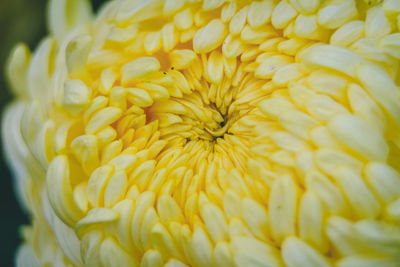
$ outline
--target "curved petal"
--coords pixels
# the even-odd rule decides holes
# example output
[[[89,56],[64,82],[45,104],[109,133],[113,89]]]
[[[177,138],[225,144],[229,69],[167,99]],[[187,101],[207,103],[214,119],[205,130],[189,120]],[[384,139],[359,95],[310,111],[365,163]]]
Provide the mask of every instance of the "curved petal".
[[[91,19],[92,13],[90,2],[87,0],[51,0],[48,7],[48,16],[47,14],[48,27],[51,33],[55,36],[58,41],[61,41],[66,34],[72,29],[77,26],[88,23]]]

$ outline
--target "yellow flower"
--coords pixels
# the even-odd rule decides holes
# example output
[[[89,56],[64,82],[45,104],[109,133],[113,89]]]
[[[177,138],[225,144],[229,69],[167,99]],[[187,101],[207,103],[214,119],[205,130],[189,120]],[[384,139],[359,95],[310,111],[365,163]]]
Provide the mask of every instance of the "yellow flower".
[[[25,45],[18,45],[11,56],[8,67],[8,78],[17,98],[5,112],[3,124],[3,140],[10,163],[14,170],[18,191],[31,216],[32,225],[22,229],[24,242],[17,255],[17,266],[197,266],[251,266],[325,267],[400,266],[400,0],[265,0],[261,1],[239,0],[116,0],[108,2],[93,18],[87,0],[55,0],[50,2],[49,15],[50,36],[44,39],[32,56]]]

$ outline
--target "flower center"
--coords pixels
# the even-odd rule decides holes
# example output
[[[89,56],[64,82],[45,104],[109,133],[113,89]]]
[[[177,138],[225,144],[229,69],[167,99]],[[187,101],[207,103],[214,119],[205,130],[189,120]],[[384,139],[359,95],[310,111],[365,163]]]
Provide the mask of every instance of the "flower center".
[[[239,166],[240,170],[245,170],[246,160],[251,154],[249,150],[249,142],[254,135],[253,126],[250,122],[259,99],[265,98],[266,92],[262,92],[259,80],[251,74],[239,72],[234,76],[225,73],[217,74],[208,64],[213,64],[211,54],[208,58],[199,56],[188,68],[178,70],[173,68],[163,71],[163,75],[168,78],[170,76],[175,78],[175,83],[165,85],[170,94],[170,98],[157,100],[145,110],[147,122],[157,122],[161,140],[167,141],[166,147],[160,155],[160,158],[171,151],[183,149],[184,152],[189,154],[189,164],[194,170],[198,170],[203,161],[214,162],[220,168],[227,168]],[[182,83],[176,82],[178,76],[182,79]],[[177,88],[184,93],[175,93]],[[235,60],[232,64],[239,64]]]
[[[228,134],[228,130],[230,125],[232,124],[232,120],[228,120],[230,116],[226,114],[222,114],[216,106],[214,102],[210,104],[211,108],[212,108],[216,110],[222,119],[222,122],[221,119],[220,119],[216,121],[218,124],[218,128],[216,129],[210,129],[206,126],[204,127],[205,131],[206,131],[213,136],[213,141],[214,141],[218,138],[223,138],[225,133]]]

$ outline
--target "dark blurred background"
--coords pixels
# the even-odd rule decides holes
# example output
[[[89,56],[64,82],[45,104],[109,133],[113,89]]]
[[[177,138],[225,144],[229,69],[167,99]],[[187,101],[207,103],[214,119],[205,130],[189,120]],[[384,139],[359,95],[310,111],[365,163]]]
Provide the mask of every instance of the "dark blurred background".
[[[46,23],[46,6],[47,0],[0,0],[0,108],[2,113],[7,103],[13,98],[9,92],[4,74],[5,62],[11,50],[16,43],[23,42],[27,44],[32,52],[40,40],[47,34]],[[3,149],[2,143],[0,142],[1,155],[0,160],[0,236],[1,243],[0,248],[0,267],[14,266],[14,257],[16,249],[21,242],[19,235],[19,227],[24,224],[29,224],[29,219],[19,206],[16,199],[11,174],[4,160]],[[91,0],[95,12],[105,0]]]

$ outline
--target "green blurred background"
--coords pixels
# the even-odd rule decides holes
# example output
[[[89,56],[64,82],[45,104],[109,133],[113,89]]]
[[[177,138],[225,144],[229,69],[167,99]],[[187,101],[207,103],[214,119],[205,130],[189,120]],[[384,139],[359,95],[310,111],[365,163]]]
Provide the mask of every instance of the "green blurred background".
[[[31,51],[34,50],[39,41],[47,34],[46,23],[46,6],[47,0],[0,0],[0,107],[2,112],[12,97],[7,87],[7,83],[4,74],[4,66],[10,51],[16,43],[21,42],[27,43]],[[16,249],[21,242],[19,235],[19,229],[22,224],[29,224],[29,219],[19,206],[16,199],[11,174],[5,162],[3,153],[1,154],[0,163],[0,232],[0,238],[2,243],[0,246],[0,266],[8,267],[14,266],[14,257]],[[95,12],[105,0],[91,0]],[[2,153],[3,147],[0,143],[0,147]]]

